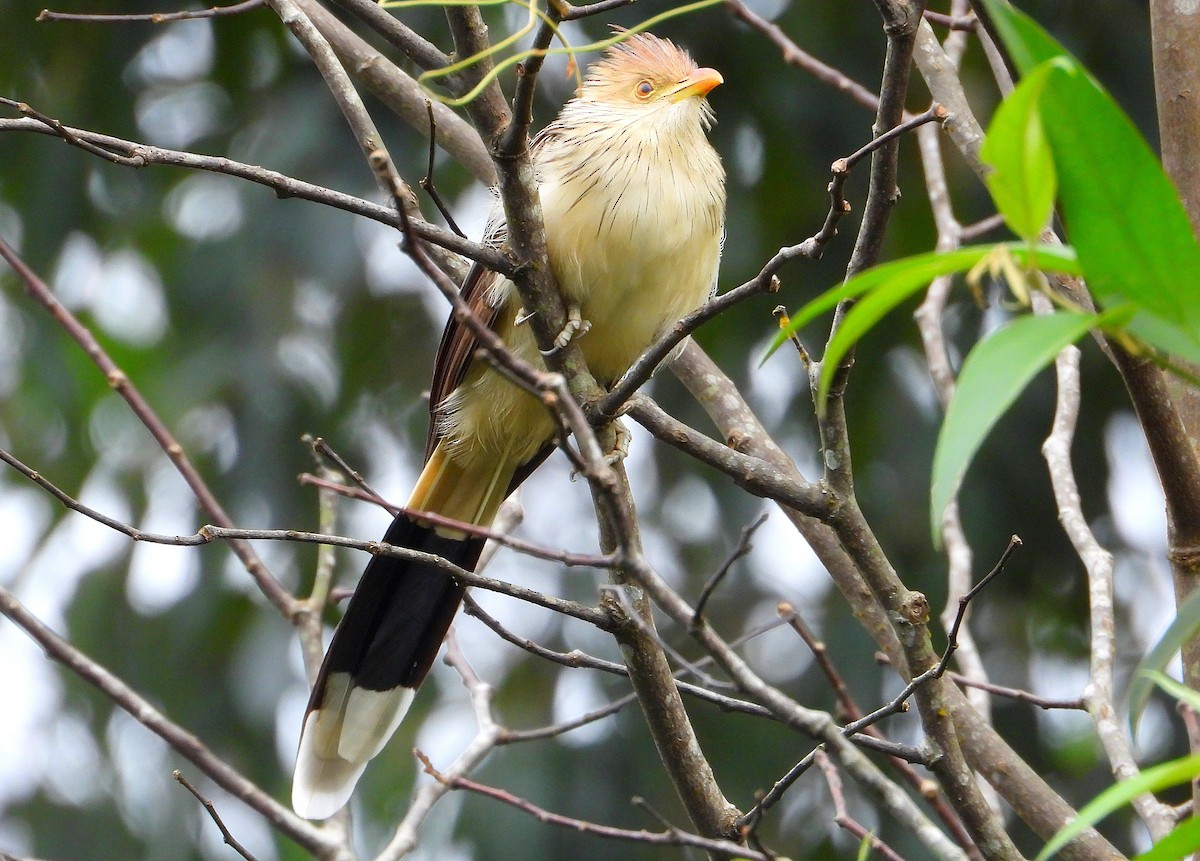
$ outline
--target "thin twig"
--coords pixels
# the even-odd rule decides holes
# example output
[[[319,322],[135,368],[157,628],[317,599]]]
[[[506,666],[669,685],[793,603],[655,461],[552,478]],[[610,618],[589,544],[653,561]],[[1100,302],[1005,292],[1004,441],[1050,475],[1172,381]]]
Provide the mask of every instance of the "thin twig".
[[[923,16],[933,24],[957,31],[974,32],[978,27],[980,21],[972,14],[957,16],[947,15],[926,9]]]
[[[617,561],[613,555],[589,554],[556,549],[525,540],[495,528],[486,528],[433,513],[397,506],[371,493],[334,482],[309,474],[300,474],[301,483],[332,491],[341,495],[379,505],[394,516],[402,512],[435,525],[449,527],[492,541],[526,555],[559,563],[568,567],[586,567],[602,569],[613,567]]]
[[[756,531],[766,522],[768,515],[764,512],[754,522],[742,528],[738,543],[719,569],[705,583],[697,600],[692,622],[693,626],[699,625],[703,618],[703,613],[709,599],[736,562],[749,554],[752,550],[751,539]]]
[[[629,705],[637,701],[637,694],[631,692],[608,704],[565,721],[543,727],[521,730],[506,729],[497,740],[498,746],[532,741],[555,737],[606,718],[619,712]]]
[[[787,621],[809,648],[834,691],[843,719],[847,722],[858,720],[863,714],[829,656],[826,645],[815,637],[795,608],[783,601],[778,608],[780,616]],[[893,766],[910,786],[927,800],[955,838],[973,858],[977,859],[977,852],[970,837],[961,821],[937,785],[915,769],[910,758],[893,757]],[[862,731],[868,735],[883,740],[884,736],[878,726],[868,725]]]
[[[187,10],[171,12],[131,13],[78,13],[62,12],[44,9],[38,14],[35,20],[39,22],[54,21],[66,21],[96,23],[114,23],[147,22],[157,24],[181,20],[211,18],[241,14],[265,6],[264,0],[242,0],[244,1],[224,6],[215,6],[200,10]]]
[[[777,25],[767,20],[753,11],[741,0],[726,0],[725,5],[733,15],[763,35],[779,49],[785,62],[810,74],[818,80],[849,96],[860,105],[872,111],[877,110],[878,98],[868,88],[854,81],[838,70],[818,60],[803,50]]]
[[[400,216],[395,210],[370,201],[288,176],[276,171],[222,157],[168,149],[60,124],[54,121],[47,122],[32,116],[22,119],[0,119],[0,132],[31,132],[56,136],[73,145],[116,163],[139,167],[150,164],[175,166],[232,176],[271,188],[278,197],[309,200],[394,227],[400,227]],[[497,250],[463,238],[449,230],[409,215],[413,231],[427,241],[480,263],[492,271],[508,275],[515,270],[514,263]],[[23,104],[0,96],[0,103],[16,108]]]
[[[578,6],[572,5],[564,0],[550,0],[550,5],[563,21],[571,21],[609,12],[632,4],[636,0],[600,0],[596,2]]]
[[[1088,706],[1085,698],[1081,697],[1067,699],[1042,697],[1027,691],[978,680],[953,671],[947,674],[955,683],[1006,698],[1028,703],[1044,710],[1087,710]]]
[[[1080,407],[1080,353],[1077,347],[1069,346],[1059,353],[1055,364],[1057,385],[1056,406],[1052,430],[1042,446],[1062,526],[1084,566],[1087,575],[1091,632],[1089,678],[1084,696],[1093,724],[1114,776],[1118,781],[1131,779],[1140,772],[1125,726],[1119,716],[1115,698],[1116,630],[1114,599],[1114,560],[1112,554],[1098,542],[1084,514],[1071,458],[1071,450]],[[1155,841],[1174,828],[1171,809],[1146,792],[1134,798],[1132,805]],[[1047,314],[1049,302],[1043,299],[1034,307]]]
[[[656,845],[697,847],[717,857],[755,861],[770,861],[765,855],[732,841],[707,838],[674,828],[661,832],[626,829],[602,825],[554,813],[501,789],[481,784],[460,776],[445,774],[437,770],[422,752],[417,751],[416,755],[421,761],[426,772],[439,782],[453,789],[464,789],[500,801],[526,813],[541,822],[563,827],[573,831],[609,839]]]
[[[172,771],[172,777],[199,801],[218,828],[225,843],[233,849],[247,861],[257,861],[254,855],[247,850],[233,836],[217,812],[215,806],[211,800],[203,796],[187,779],[179,769]]]
[[[963,624],[971,601],[998,576],[1002,573],[1008,561],[1017,548],[1023,545],[1021,539],[1015,534],[1010,537],[1009,541],[993,569],[958,599],[958,609],[948,634],[947,647],[938,666],[938,675],[944,673],[949,662],[958,648],[958,640],[960,629]]]
[[[323,622],[324,611],[332,596],[337,557],[335,550],[331,545],[318,545],[312,585],[307,597],[302,600],[304,612],[297,615],[294,622],[304,659],[305,667],[310,684],[315,684],[324,655]],[[318,528],[320,532],[331,533],[337,532],[338,495],[329,489],[318,487],[317,494]],[[314,448],[310,452],[320,471],[331,479],[343,477],[323,462]]]
[[[353,468],[337,451],[332,448],[326,440],[320,437],[312,437],[306,434],[301,440],[309,444],[315,454],[331,462],[335,467],[346,475],[369,497],[375,499],[382,499],[379,495],[368,483],[359,471]]]
[[[812,359],[796,332],[791,332],[788,336],[789,341],[795,349],[806,371],[811,369]],[[785,305],[777,305],[771,312],[776,319],[781,330],[787,330],[790,325],[790,319]]]
[[[833,801],[835,814],[834,820],[837,825],[847,831],[860,841],[867,840],[873,850],[879,853],[889,861],[905,861],[891,847],[850,816],[846,803],[841,779],[833,762],[823,751],[817,750],[814,754],[816,763],[824,776]]]
[[[297,816],[207,748],[200,739],[173,722],[119,678],[52,631],[38,619],[8,590],[0,586],[0,612],[11,620],[44,649],[50,658],[60,663],[85,682],[100,691],[116,705],[165,741],[172,749],[191,762],[218,785],[262,815],[272,826],[318,857],[330,859],[348,859],[336,836]]]
[[[478,729],[473,739],[446,770],[447,775],[464,776],[477,768],[495,748],[504,729],[495,719],[491,709],[495,690],[477,675],[463,654],[452,627],[446,642],[445,662],[458,672],[468,692]],[[423,785],[416,791],[407,811],[384,850],[376,857],[375,861],[397,861],[417,847],[420,828],[438,801],[450,791],[451,787],[440,781],[433,781]],[[423,754],[414,750],[414,754],[423,758]]]
[[[777,608],[778,614],[801,639],[809,649],[823,674],[830,685],[841,710],[845,713],[845,719],[852,720],[861,715],[861,711],[840,674],[829,657],[827,646],[823,641],[817,639],[794,606],[787,602],[781,602]]]
[[[333,534],[300,531],[291,529],[246,529],[206,524],[190,536],[149,533],[107,516],[77,501],[6,451],[0,448],[0,460],[8,464],[44,489],[69,508],[125,535],[136,541],[173,546],[199,546],[218,541],[230,542],[235,545],[252,540],[262,540],[309,543],[350,548],[374,554],[400,557],[436,565],[451,576],[467,585],[497,592],[575,617],[604,629],[611,627],[608,614],[604,611],[465,570],[439,556],[381,542],[359,540]],[[289,612],[289,619],[304,609],[299,601],[289,595],[289,599],[295,606]]]
[[[71,145],[116,164],[133,167],[140,167],[145,163],[136,155],[123,155],[88,139],[86,133],[82,134],[66,126],[60,121],[39,111],[26,103],[0,96],[0,103],[15,109],[23,115],[41,124],[49,132],[58,136]]]
[[[576,649],[568,653],[557,652],[514,633],[489,614],[469,594],[464,597],[464,607],[467,614],[476,617],[504,640],[538,657],[566,667],[592,669],[618,676],[628,677],[629,671],[625,665],[593,656]],[[680,681],[676,685],[681,692],[715,704],[724,711],[741,713],[771,719],[773,714],[761,705],[714,692],[700,686]]]
[[[159,446],[189,487],[204,512],[222,527],[232,527],[232,520],[187,455],[184,449],[136,386],[103,348],[87,327],[58,300],[45,282],[24,262],[4,239],[0,237],[0,256],[6,260],[21,280],[30,296],[47,310],[52,317],[78,345],[104,376],[108,383],[122,398]],[[298,606],[296,600],[277,580],[262,560],[244,540],[236,539],[231,542],[231,548],[260,590],[286,618],[291,618]],[[26,475],[48,489],[37,474],[30,471]],[[6,457],[5,461],[15,466],[11,457]],[[65,503],[62,495],[55,496]],[[134,537],[130,531],[121,530]]]
[[[961,229],[961,238],[963,242],[970,242],[978,239],[990,232],[1001,228],[1005,223],[1002,215],[996,213],[971,224],[963,225]]]
[[[957,646],[956,637],[963,617],[972,599],[1003,571],[1004,567],[1015,548],[1020,545],[1020,538],[1013,536],[1008,546],[993,569],[965,595],[959,606],[959,612],[949,634],[946,650],[938,662],[906,684],[894,698],[879,708],[843,726],[840,732],[848,738],[863,731],[889,716],[906,711],[908,699],[926,683],[943,675]],[[780,800],[788,788],[811,767],[818,751],[814,750],[790,769],[756,804],[742,819],[744,827],[753,828],[760,821],[764,812]]]
[[[426,174],[418,183],[423,190],[428,194],[450,229],[455,233],[465,238],[465,234],[458,225],[438,192],[433,179],[435,158],[437,143],[437,128],[432,101],[426,99],[425,103],[428,115],[429,133],[429,140],[428,161]]]

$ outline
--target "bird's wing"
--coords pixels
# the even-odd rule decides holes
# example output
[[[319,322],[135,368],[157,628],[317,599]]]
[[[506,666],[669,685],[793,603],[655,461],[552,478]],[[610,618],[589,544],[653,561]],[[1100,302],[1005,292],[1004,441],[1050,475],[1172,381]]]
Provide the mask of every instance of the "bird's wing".
[[[431,420],[427,436],[426,461],[431,456],[439,441],[438,409],[448,396],[462,383],[480,345],[470,328],[452,313],[445,327],[435,359],[434,374],[430,389],[429,407]],[[503,277],[475,262],[468,272],[460,291],[463,298],[479,320],[494,330],[503,307],[494,301],[495,293],[493,289]],[[499,206],[488,224],[481,243],[499,249],[507,240],[507,226]],[[548,456],[555,446],[549,444],[519,468],[508,489],[511,494]],[[536,164],[540,151],[558,138],[561,130],[556,123],[550,123],[530,141],[530,150]]]
[[[429,399],[430,419],[425,457],[430,458],[439,440],[438,410],[445,400],[462,382],[479,346],[478,340],[467,325],[452,313],[447,322],[436,355]],[[460,291],[462,298],[481,322],[489,328],[494,328],[502,308],[489,301],[489,295],[500,276],[476,262],[468,272]],[[498,225],[490,224],[483,243],[497,247],[502,244],[503,226],[502,222]]]

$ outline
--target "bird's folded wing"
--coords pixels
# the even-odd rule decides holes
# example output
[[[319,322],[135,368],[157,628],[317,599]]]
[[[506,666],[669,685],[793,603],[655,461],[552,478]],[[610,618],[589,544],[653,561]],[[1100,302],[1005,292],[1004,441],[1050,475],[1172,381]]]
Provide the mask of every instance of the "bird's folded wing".
[[[469,326],[452,313],[445,327],[436,355],[429,404],[431,419],[427,438],[426,459],[430,457],[438,442],[438,410],[445,400],[462,382],[479,346],[479,342]],[[502,309],[489,303],[489,292],[499,276],[476,262],[468,272],[460,292],[464,300],[478,319],[489,328],[494,328]]]

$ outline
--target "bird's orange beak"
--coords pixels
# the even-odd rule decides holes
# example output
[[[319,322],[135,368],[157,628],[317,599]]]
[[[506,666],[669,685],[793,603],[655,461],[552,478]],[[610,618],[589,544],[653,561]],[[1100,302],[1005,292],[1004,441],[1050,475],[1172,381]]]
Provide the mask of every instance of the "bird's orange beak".
[[[714,88],[723,83],[723,76],[715,69],[704,67],[696,70],[677,86],[671,96],[671,100],[677,102],[692,97],[702,97],[706,95]]]

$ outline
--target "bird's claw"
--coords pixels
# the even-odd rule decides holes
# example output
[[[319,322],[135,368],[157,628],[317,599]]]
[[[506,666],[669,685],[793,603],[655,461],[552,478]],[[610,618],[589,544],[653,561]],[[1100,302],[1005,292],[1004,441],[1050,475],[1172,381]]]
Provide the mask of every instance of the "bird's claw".
[[[567,307],[567,319],[562,329],[554,340],[553,345],[549,350],[541,351],[542,355],[548,357],[561,352],[573,340],[586,334],[591,328],[590,321],[582,319],[579,305],[572,304]]]
[[[632,436],[625,424],[619,420],[614,420],[611,424],[613,431],[614,439],[613,448],[604,457],[605,462],[610,466],[616,466],[625,460],[629,454]]]

